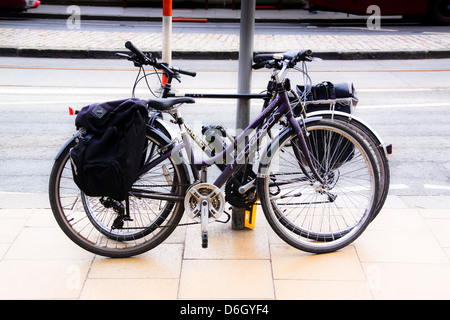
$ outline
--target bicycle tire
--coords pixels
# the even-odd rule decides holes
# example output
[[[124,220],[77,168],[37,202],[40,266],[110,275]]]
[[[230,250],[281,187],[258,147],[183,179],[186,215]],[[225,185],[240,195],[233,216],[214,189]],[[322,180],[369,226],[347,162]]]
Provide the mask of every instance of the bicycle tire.
[[[378,186],[377,173],[375,160],[367,145],[359,135],[350,128],[339,123],[323,120],[307,122],[304,127],[308,134],[306,138],[310,155],[313,159],[315,168],[326,182],[323,186],[311,178],[311,169],[306,166],[300,166],[294,149],[298,138],[291,128],[285,130],[271,142],[261,160],[257,188],[263,211],[269,224],[278,236],[293,247],[312,253],[326,253],[338,250],[350,244],[362,234],[372,219],[377,204]],[[342,158],[344,147],[354,147],[353,153]],[[321,150],[318,138],[322,139],[323,149]]]
[[[115,258],[122,258],[138,255],[150,250],[163,242],[174,230],[182,217],[184,210],[183,201],[176,202],[170,201],[162,202],[150,199],[139,198],[130,193],[130,218],[134,221],[124,221],[124,227],[115,229],[111,227],[117,217],[117,212],[111,208],[106,208],[100,201],[100,197],[88,197],[74,184],[70,162],[70,149],[76,145],[76,139],[67,144],[55,162],[49,179],[49,199],[54,216],[62,231],[76,244],[86,250],[98,255]],[[165,187],[158,187],[167,190],[169,173],[172,184],[169,191],[178,196],[184,196],[188,183],[185,169],[182,164],[178,164],[170,157],[159,165],[159,169],[165,166],[164,172],[156,174],[155,170],[151,170],[140,177],[133,186],[139,186],[149,182],[154,186],[164,182]],[[148,130],[147,135],[148,147],[146,151],[147,161],[159,156],[157,150],[168,144],[160,135]],[[155,153],[150,155],[150,150]]]
[[[348,116],[334,113],[335,114],[320,113],[320,116],[326,119],[340,123],[350,127],[362,137],[368,144],[374,156],[378,171],[379,187],[377,205],[372,220],[377,217],[384,205],[389,192],[390,182],[390,170],[389,161],[381,141],[379,141],[378,137],[373,133],[371,129],[366,126],[362,123]]]

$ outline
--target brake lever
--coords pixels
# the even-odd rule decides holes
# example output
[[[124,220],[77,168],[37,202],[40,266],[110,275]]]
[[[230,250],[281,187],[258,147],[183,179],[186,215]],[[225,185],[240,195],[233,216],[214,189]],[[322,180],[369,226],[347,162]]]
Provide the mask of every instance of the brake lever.
[[[123,53],[115,53],[115,56],[118,56],[126,58],[129,60],[130,60],[131,56],[127,54]]]
[[[136,54],[130,55],[123,53],[115,53],[115,56],[118,56],[123,57],[128,59],[126,60],[133,61],[134,65],[134,66],[139,67],[143,66],[142,65],[142,63],[138,60]]]

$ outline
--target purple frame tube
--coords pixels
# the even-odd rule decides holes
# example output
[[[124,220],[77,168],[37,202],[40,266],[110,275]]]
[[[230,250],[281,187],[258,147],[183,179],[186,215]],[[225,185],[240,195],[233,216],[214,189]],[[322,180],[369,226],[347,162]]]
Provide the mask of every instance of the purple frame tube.
[[[242,142],[247,135],[249,130],[255,129],[267,119],[268,120],[267,125],[256,132],[255,135],[238,155],[236,159],[229,165],[225,169],[219,176],[214,183],[214,185],[220,188],[243,164],[239,164],[239,160],[247,156],[253,143],[254,143],[269,130],[270,130],[275,123],[284,115],[288,113],[295,120],[292,115],[287,93],[284,92],[278,95],[275,99],[235,140],[234,144],[229,146],[218,155],[202,162],[210,163],[215,160],[222,159],[229,149]],[[269,116],[274,110],[278,111],[270,117]]]
[[[280,92],[275,99],[239,136],[235,138],[234,143],[229,145],[221,152],[213,157],[207,159],[197,163],[195,161],[193,151],[189,139],[183,139],[183,142],[176,146],[171,150],[153,161],[145,167],[143,171],[145,171],[160,163],[169,157],[175,152],[177,152],[183,148],[187,151],[193,176],[197,180],[199,177],[199,168],[203,166],[210,166],[217,161],[222,161],[235,145],[239,145],[245,138],[250,130],[255,129],[267,119],[266,125],[259,129],[231,164],[227,165],[223,171],[213,184],[219,188],[245,163],[239,163],[241,159],[245,159],[248,155],[253,144],[277,123],[282,116],[286,115],[291,126],[299,138],[300,150],[294,150],[299,161],[301,159],[300,154],[297,154],[301,150],[307,150],[305,139],[301,132],[301,127],[293,115],[291,107],[289,103],[289,99],[286,92]],[[307,152],[306,154],[306,161],[312,170],[313,175],[317,177],[322,184],[323,182],[312,164],[312,160]],[[268,116],[275,111],[276,111],[272,116]]]

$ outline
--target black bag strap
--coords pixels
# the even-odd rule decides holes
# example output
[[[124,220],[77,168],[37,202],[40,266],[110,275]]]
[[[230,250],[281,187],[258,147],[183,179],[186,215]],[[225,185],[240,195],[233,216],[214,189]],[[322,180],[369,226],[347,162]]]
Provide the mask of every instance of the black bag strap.
[[[333,83],[328,81],[325,81],[321,83],[328,89],[328,99],[336,99],[336,94],[335,87]]]

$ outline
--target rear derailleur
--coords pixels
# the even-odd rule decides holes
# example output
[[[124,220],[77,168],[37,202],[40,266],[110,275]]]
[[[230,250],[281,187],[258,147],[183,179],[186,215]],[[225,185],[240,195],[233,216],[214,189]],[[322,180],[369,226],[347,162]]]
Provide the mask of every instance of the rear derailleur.
[[[112,208],[117,214],[117,216],[114,221],[111,227],[113,229],[123,229],[124,223],[124,221],[133,221],[130,216],[128,206],[128,198],[126,201],[126,206],[121,202],[113,199],[109,197],[105,199],[103,197],[101,198],[100,199],[100,203],[106,208]]]

